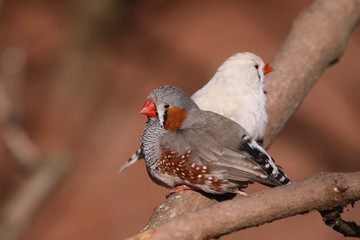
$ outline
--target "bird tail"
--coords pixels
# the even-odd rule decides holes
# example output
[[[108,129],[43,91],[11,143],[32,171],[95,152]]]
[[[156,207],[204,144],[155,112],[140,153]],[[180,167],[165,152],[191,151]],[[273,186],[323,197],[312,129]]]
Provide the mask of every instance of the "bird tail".
[[[136,150],[131,156],[128,160],[127,162],[126,162],[120,167],[119,172],[121,172],[125,170],[127,168],[132,165],[139,160],[143,158],[144,158],[141,148],[140,148]]]
[[[244,141],[240,148],[246,152],[249,158],[255,162],[267,173],[268,177],[262,182],[264,185],[271,186],[285,185],[291,182],[290,180],[283,171],[280,166],[276,165],[274,159],[270,156],[267,153],[255,140],[248,136],[244,136],[243,139]]]

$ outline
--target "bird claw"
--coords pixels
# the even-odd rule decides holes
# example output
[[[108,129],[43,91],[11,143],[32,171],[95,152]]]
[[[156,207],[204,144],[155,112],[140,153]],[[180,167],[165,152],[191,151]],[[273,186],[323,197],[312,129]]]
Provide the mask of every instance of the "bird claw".
[[[180,192],[184,190],[195,190],[195,188],[193,188],[190,186],[183,184],[184,185],[180,185],[173,188],[169,190],[169,192],[166,197],[167,198],[173,194],[174,193]]]
[[[248,196],[248,194],[240,190],[236,190],[236,191],[233,192],[242,196]]]

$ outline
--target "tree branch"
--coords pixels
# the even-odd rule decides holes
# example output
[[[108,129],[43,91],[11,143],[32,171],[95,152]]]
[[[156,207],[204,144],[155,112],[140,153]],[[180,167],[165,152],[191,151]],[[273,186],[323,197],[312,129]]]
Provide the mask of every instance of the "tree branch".
[[[344,236],[351,237],[360,237],[360,226],[358,226],[355,222],[351,222],[345,221],[342,219],[340,215],[343,211],[343,207],[339,207],[329,210],[325,210],[320,212],[321,215],[325,224],[331,227],[336,231],[343,234]]]
[[[171,239],[197,239],[218,236],[247,227],[256,225],[315,209],[322,210],[330,209],[336,206],[342,206],[359,197],[359,186],[354,185],[354,178],[359,185],[359,172],[350,174],[321,174],[301,182],[257,193],[245,198],[239,198],[220,203],[214,204],[217,200],[208,198],[201,194],[194,191],[185,191],[171,195],[164,203],[155,209],[149,223],[144,230],[150,229],[132,239],[146,239],[143,234],[158,239],[168,239],[171,232]],[[358,23],[360,16],[360,0],[349,0],[345,1],[331,0],[316,0],[310,7],[301,13],[294,21],[291,29],[284,43],[271,63],[275,71],[269,75],[266,87],[268,103],[269,124],[264,144],[267,148],[299,106],[313,85],[327,67],[338,61],[344,50],[353,27]],[[334,193],[331,189],[339,183],[347,189],[344,193]],[[202,222],[200,227],[196,224],[196,231],[191,231],[193,225],[188,222]],[[237,225],[231,225],[227,219],[232,219]],[[245,216],[249,223],[242,222]],[[220,209],[227,209],[231,211],[216,211]],[[218,220],[208,217],[216,215]],[[201,208],[212,205],[205,209]],[[326,194],[331,194],[326,198]]]
[[[299,14],[297,18],[293,21],[292,27],[286,39],[280,49],[271,63],[275,70],[269,76],[268,81],[266,81],[267,103],[269,118],[269,125],[265,142],[265,146],[268,147],[284,126],[289,119],[297,109],[314,84],[327,67],[339,61],[340,58],[344,51],[350,35],[360,18],[360,0],[343,1],[333,0],[316,0],[309,8]]]
[[[314,210],[324,210],[336,207],[340,207],[360,198],[360,172],[354,173],[321,173],[299,182],[262,191],[252,194],[247,197],[239,197],[229,201],[220,202],[195,212],[187,213],[172,219],[167,222],[156,227],[149,232],[146,231],[130,239],[208,239],[212,237],[217,237],[238,230],[259,225],[279,219]],[[189,224],[190,221],[202,224]]]

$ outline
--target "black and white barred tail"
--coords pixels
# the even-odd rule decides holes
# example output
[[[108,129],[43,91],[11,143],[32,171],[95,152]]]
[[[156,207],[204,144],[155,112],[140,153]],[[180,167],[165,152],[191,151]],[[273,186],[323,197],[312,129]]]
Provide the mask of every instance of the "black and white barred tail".
[[[247,156],[249,158],[256,162],[268,175],[267,180],[270,182],[266,185],[274,186],[287,184],[292,182],[290,180],[282,170],[280,166],[276,165],[274,159],[270,156],[267,153],[257,142],[248,135],[243,135],[243,142],[240,147],[240,150],[244,152]]]

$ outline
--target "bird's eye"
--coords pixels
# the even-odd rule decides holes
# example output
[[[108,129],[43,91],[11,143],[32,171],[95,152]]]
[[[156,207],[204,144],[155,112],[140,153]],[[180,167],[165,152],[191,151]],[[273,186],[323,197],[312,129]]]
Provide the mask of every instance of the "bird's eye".
[[[169,108],[169,105],[164,105],[164,108],[167,109]]]
[[[259,67],[258,63],[257,65],[256,63],[255,68],[258,69]]]

